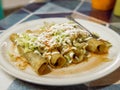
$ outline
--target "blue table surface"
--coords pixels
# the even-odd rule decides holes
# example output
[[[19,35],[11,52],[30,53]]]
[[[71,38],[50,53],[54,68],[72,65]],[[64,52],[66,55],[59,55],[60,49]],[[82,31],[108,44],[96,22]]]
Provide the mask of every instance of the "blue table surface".
[[[54,0],[49,1],[51,2],[41,3],[32,3],[27,5],[20,9],[15,12],[14,12],[5,18],[1,20],[0,21],[0,30],[1,32],[10,28],[17,24],[18,24],[29,21],[41,18],[58,17],[65,17],[69,15],[73,15],[79,17],[84,17],[84,18],[89,20],[96,21],[103,25],[110,25],[111,28],[114,28],[115,31],[117,31],[117,33],[120,33],[119,29],[120,31],[120,23],[117,28],[110,23],[119,22],[120,22],[120,18],[112,14],[112,10],[110,11],[100,11],[92,9],[91,5],[91,1],[90,3],[89,0]],[[78,85],[66,86],[51,86],[37,85],[33,84],[17,79],[15,79],[13,83],[9,86],[8,90],[120,90],[120,86],[119,84],[115,85],[104,86],[100,87],[87,87],[86,85],[82,84]],[[17,88],[18,87],[20,88]]]

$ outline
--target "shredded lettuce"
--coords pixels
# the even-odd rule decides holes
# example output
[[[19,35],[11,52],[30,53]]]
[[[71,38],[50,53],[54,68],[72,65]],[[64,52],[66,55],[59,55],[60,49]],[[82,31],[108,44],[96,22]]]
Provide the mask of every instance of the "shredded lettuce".
[[[37,39],[37,37],[29,34],[27,33],[23,33],[18,36],[20,37],[16,39],[17,44],[25,48],[24,51],[25,52],[33,51],[38,47],[34,45],[34,43]]]

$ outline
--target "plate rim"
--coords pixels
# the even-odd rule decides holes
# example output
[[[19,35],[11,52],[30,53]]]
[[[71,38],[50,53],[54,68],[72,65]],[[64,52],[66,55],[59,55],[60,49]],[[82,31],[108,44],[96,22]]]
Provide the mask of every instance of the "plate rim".
[[[109,74],[115,70],[119,67],[120,67],[120,64],[118,63],[117,62],[119,60],[116,60],[116,61],[115,65],[116,63],[116,67],[115,67],[110,70],[112,71],[107,71],[107,73],[100,75],[102,74],[98,74],[98,75],[96,78],[95,76],[93,80],[93,75],[92,77],[91,75],[92,78],[88,79],[90,80],[86,80],[79,82],[81,81],[76,81],[80,79],[75,79],[73,80],[77,82],[70,82],[70,80],[66,81],[68,82],[63,84],[64,83],[54,83],[56,82],[52,83],[46,83],[44,82],[42,83],[38,81],[34,81],[34,82],[28,79],[29,78],[24,78],[17,76],[11,72],[6,70],[6,66],[5,68],[4,66],[0,64],[0,67],[6,72],[10,75],[14,76],[14,77],[28,82],[37,84],[48,85],[53,85],[51,86],[55,85],[59,86],[64,85],[69,85],[80,84],[95,80],[96,80],[100,78]],[[82,21],[81,20],[88,23],[92,23],[103,27],[105,26],[103,26],[94,22],[88,21],[89,20],[76,19],[78,20]],[[10,29],[11,30],[15,31],[13,29],[16,27],[9,29],[2,33],[0,37],[0,38],[5,34],[9,33]],[[36,19],[38,20],[33,20],[26,22],[19,24],[22,26],[22,24],[24,25],[26,23],[30,23],[36,21],[36,22],[42,19]],[[108,28],[110,30],[112,31],[111,32],[112,32],[117,35],[118,35],[119,39],[120,38],[119,34],[114,31],[113,32],[112,29],[110,29]],[[44,20],[47,19],[55,19],[53,18],[44,18]],[[120,53],[119,51],[119,55],[117,59],[118,59],[120,59]],[[109,70],[109,68],[106,68],[104,71],[104,72],[108,69]],[[0,40],[0,44],[1,46],[1,42]],[[110,67],[114,67],[112,66],[114,65],[110,66]],[[61,19],[63,18],[58,18]],[[65,19],[64,17],[63,19]],[[107,27],[105,27],[106,29]],[[1,60],[0,62],[1,64]],[[101,73],[103,73],[102,71]]]

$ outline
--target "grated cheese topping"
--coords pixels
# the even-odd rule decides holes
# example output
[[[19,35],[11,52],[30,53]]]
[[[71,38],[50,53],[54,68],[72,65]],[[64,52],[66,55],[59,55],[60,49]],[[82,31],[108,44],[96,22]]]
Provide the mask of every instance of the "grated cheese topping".
[[[81,30],[77,25],[78,24],[72,23],[64,23],[60,24],[54,24],[51,26],[46,30],[39,34],[33,33],[27,33],[25,32],[17,35],[19,35],[19,39],[18,37],[16,40],[17,45],[20,45],[25,47],[25,52],[33,51],[34,50],[38,47],[46,47],[43,49],[47,50],[53,47],[55,47],[68,44],[71,45],[73,40],[78,40],[80,41],[89,37],[88,31],[87,33],[85,30]]]

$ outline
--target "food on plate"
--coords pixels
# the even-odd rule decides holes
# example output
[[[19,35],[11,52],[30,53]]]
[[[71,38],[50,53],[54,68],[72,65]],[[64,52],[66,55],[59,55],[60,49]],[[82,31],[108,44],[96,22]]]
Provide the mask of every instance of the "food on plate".
[[[109,47],[112,45],[106,41],[102,39],[96,40],[98,39],[92,38],[88,40],[88,43],[87,50],[91,52],[98,53],[100,54],[101,52],[101,54],[108,53]]]
[[[39,28],[41,29],[37,30],[26,30],[25,32],[21,33],[14,33],[10,35],[10,39],[14,47],[17,48],[17,53],[18,51],[19,55],[15,55],[15,53],[12,53],[12,56],[17,57],[19,56],[20,57],[24,58],[33,69],[34,71],[40,75],[43,75],[51,72],[52,70],[53,69],[65,67],[70,66],[70,65],[79,63],[83,61],[88,60],[88,58],[91,53],[100,54],[107,54],[109,51],[110,46],[111,48],[111,43],[107,41],[100,38],[94,38],[85,30],[81,30],[78,26],[78,25],[72,22],[68,22],[59,24],[54,23],[50,24],[51,23],[43,24],[45,25]]]
[[[41,74],[45,74],[51,71],[50,70],[50,69],[48,65],[47,60],[46,60],[40,55],[36,53],[32,52],[30,52],[24,53],[24,48],[20,46],[17,47],[17,48],[21,55],[22,56],[25,58],[27,59],[25,60],[29,60],[28,61],[33,68],[37,73],[41,75]]]

